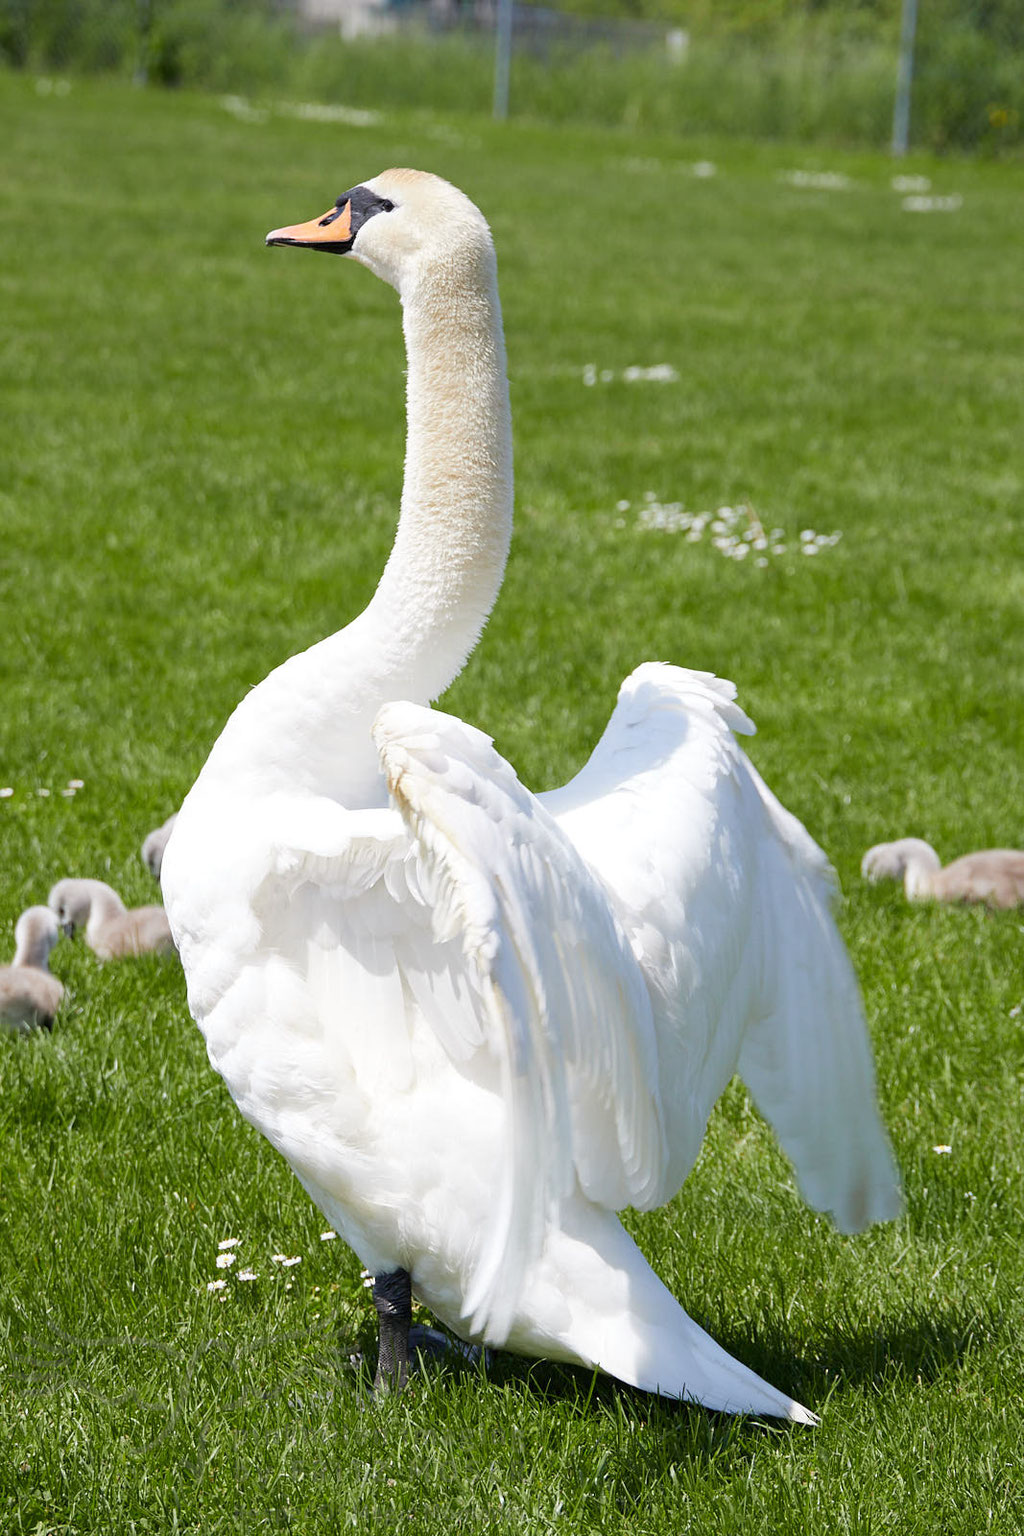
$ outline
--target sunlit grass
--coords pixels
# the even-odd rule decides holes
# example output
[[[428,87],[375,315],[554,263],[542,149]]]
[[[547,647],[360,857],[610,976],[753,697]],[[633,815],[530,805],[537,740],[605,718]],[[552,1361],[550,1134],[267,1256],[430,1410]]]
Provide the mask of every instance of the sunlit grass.
[[[1024,212],[1014,173],[987,166],[911,166],[963,201],[957,213],[906,213],[882,159],[514,128],[468,119],[391,116],[375,127],[233,118],[214,101],[79,84],[62,97],[0,75],[3,416],[0,462],[3,709],[0,744],[3,931],[62,874],[100,875],[137,903],[154,897],[137,845],[180,799],[232,705],[279,659],[344,623],[370,594],[390,546],[401,478],[403,362],[396,297],[354,266],[261,249],[267,228],[316,213],[353,182],[395,162],[448,174],[484,207],[498,243],[516,427],[518,524],[506,585],[479,651],[445,703],[491,732],[531,786],[557,784],[586,758],[626,671],[650,656],[730,675],[761,730],[750,751],[775,788],[828,849],[848,893],[842,916],[876,1037],[882,1098],[907,1181],[907,1217],[890,1228],[843,1240],[799,1203],[785,1164],[737,1085],[728,1090],[693,1178],[668,1210],[630,1223],[666,1281],[727,1348],[823,1414],[813,1434],[660,1404],[584,1375],[498,1356],[487,1375],[454,1370],[420,1381],[404,1400],[371,1406],[354,1355],[374,1342],[359,1269],[274,1154],[240,1118],[208,1064],[173,960],[104,966],[66,943],[53,956],[70,996],[53,1036],[0,1041],[1,1528],[15,1532],[417,1531],[1017,1530],[1020,1466],[1022,917],[908,907],[896,889],[863,887],[856,869],[869,842],[916,832],[949,856],[973,846],[1024,844],[1020,729],[1024,603],[1024,304],[1018,271]],[[746,505],[789,546],[763,567],[638,516],[650,499],[696,513]],[[791,169],[842,172],[841,191],[794,186]],[[811,558],[797,552],[805,529],[843,536]],[[627,382],[623,370],[663,364],[679,379]],[[218,1270],[219,1241],[239,1237],[237,1264]]]

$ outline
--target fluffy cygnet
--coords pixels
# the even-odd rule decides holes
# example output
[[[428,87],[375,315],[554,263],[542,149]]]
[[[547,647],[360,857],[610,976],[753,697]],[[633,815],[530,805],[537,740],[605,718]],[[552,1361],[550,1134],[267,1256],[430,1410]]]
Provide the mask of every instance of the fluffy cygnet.
[[[61,924],[73,932],[84,927],[86,942],[99,959],[106,960],[138,955],[146,952],[170,950],[174,947],[167,918],[162,906],[151,905],[128,909],[110,886],[98,880],[73,878],[59,881],[49,893],[49,906]]]
[[[1001,849],[986,850],[964,855],[943,868],[935,850],[921,838],[906,838],[870,847],[862,859],[861,872],[869,880],[902,879],[906,895],[911,899],[934,899],[950,902],[983,902],[995,908],[1010,908],[1024,904],[1024,851]]]
[[[164,851],[177,817],[176,811],[159,827],[148,833],[141,846],[141,855],[143,860],[153,877],[159,882]]]
[[[15,953],[12,965],[0,966],[0,1020],[9,1030],[27,1034],[35,1025],[50,1029],[64,994],[63,984],[49,972],[49,954],[61,935],[57,916],[48,907],[33,906],[21,913],[15,928]]]

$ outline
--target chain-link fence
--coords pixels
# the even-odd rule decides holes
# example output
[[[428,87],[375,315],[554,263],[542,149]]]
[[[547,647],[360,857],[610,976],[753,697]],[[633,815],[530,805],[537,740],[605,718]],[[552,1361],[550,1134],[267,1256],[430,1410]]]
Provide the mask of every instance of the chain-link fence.
[[[514,4],[511,109],[552,120],[594,121],[669,132],[708,132],[883,145],[889,143],[896,83],[900,0],[857,7],[841,0],[776,10],[776,23],[687,28],[684,0],[667,0],[666,20],[568,14],[549,7]],[[486,111],[490,104],[497,0],[0,0],[0,62],[41,72],[109,71],[164,85],[189,85],[254,94],[285,93],[361,107],[403,106]],[[1001,151],[1024,144],[1024,0],[919,0],[910,119],[910,145]]]

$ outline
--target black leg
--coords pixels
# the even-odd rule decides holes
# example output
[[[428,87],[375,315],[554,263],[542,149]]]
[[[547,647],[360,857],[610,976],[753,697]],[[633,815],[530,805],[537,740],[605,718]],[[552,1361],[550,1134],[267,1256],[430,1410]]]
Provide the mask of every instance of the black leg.
[[[408,1271],[398,1270],[374,1278],[373,1295],[379,1323],[379,1354],[374,1386],[375,1394],[404,1388],[407,1382],[409,1365],[409,1332],[411,1321],[411,1280]]]

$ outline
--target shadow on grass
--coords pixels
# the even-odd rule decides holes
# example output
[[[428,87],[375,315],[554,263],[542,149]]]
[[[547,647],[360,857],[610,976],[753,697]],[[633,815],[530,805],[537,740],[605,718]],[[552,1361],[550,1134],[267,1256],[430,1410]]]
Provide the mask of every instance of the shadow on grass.
[[[122,1335],[99,1337],[76,1336],[57,1327],[24,1339],[20,1350],[8,1351],[8,1388],[27,1404],[38,1399],[86,1399],[118,1420],[128,1456],[151,1457],[162,1442],[182,1440],[175,1453],[199,1476],[208,1459],[207,1436],[272,1434],[278,1421],[313,1441],[341,1416],[349,1425],[354,1411],[370,1426],[378,1410],[394,1431],[392,1399],[374,1400],[371,1389],[376,1356],[376,1328],[363,1325],[357,1309],[343,1305],[340,1315],[318,1327],[270,1331],[248,1337],[206,1333],[176,1342]],[[409,1393],[401,1395],[398,1425],[448,1419],[466,1392],[490,1394],[500,1423],[507,1417],[503,1396],[514,1419],[533,1402],[568,1420],[593,1423],[616,1464],[616,1476],[642,1492],[646,1478],[663,1475],[665,1458],[698,1471],[750,1460],[763,1445],[806,1432],[784,1420],[728,1415],[639,1391],[611,1378],[560,1364],[489,1351],[486,1362],[466,1360],[455,1348],[443,1358],[429,1358]],[[827,1412],[829,1399],[868,1388],[881,1392],[910,1381],[924,1387],[952,1377],[969,1357],[1008,1345],[1005,1322],[997,1314],[953,1302],[936,1313],[913,1307],[875,1328],[846,1321],[820,1336],[812,1353],[798,1354],[779,1329],[755,1336],[718,1332],[721,1344],[761,1375],[817,1412]]]
[[[998,1313],[953,1300],[935,1311],[911,1306],[871,1327],[847,1316],[820,1336],[814,1352],[799,1359],[780,1333],[772,1330],[753,1341],[743,1335],[716,1333],[719,1343],[768,1380],[815,1408],[832,1390],[848,1388],[879,1387],[888,1382],[913,1380],[926,1386],[946,1377],[972,1355],[997,1347],[1004,1328]]]
[[[848,1319],[823,1335],[813,1353],[801,1353],[778,1331],[758,1335],[714,1331],[721,1346],[772,1384],[818,1412],[832,1392],[911,1380],[926,1387],[955,1373],[964,1361],[984,1350],[996,1350],[1004,1340],[1004,1326],[997,1312],[952,1303],[936,1312],[912,1307],[876,1327],[860,1326]],[[606,1377],[546,1361],[494,1353],[486,1373],[496,1386],[521,1382],[534,1394],[548,1400],[573,1400],[582,1412],[602,1412],[621,1404],[649,1419],[655,1413],[674,1415],[681,1410],[703,1413],[707,1410],[659,1398]]]

